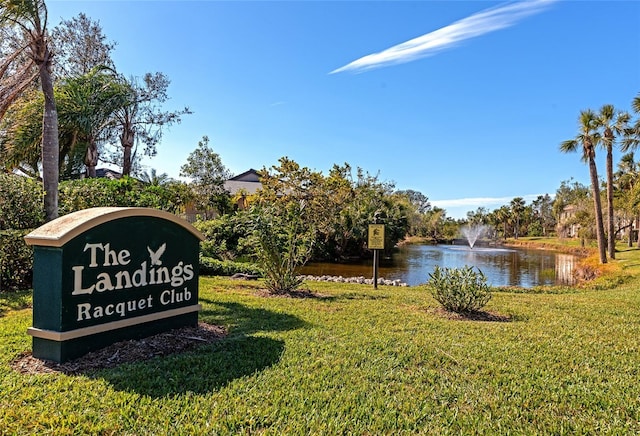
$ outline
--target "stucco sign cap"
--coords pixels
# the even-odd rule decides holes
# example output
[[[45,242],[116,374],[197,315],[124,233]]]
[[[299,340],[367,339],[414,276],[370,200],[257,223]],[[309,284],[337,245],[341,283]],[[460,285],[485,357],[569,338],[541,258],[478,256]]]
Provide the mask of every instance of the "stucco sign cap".
[[[175,215],[158,209],[129,207],[98,207],[78,211],[61,217],[47,223],[23,237],[28,245],[33,245],[55,247],[61,247],[75,237],[98,225],[121,218],[142,216],[160,218],[174,223],[184,228],[200,240],[205,240],[204,236],[189,223]]]

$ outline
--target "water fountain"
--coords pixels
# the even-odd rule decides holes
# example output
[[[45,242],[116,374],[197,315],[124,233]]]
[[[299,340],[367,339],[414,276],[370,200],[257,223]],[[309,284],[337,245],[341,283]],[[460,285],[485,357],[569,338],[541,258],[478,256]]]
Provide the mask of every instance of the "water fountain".
[[[470,248],[473,249],[474,246],[478,238],[484,233],[488,226],[482,225],[471,225],[467,226],[461,228],[461,232],[468,242]]]

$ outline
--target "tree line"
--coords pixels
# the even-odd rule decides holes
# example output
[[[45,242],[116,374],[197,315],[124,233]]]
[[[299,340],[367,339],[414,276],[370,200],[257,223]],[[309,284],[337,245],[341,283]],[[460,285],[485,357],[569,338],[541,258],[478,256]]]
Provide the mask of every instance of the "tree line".
[[[549,195],[540,196],[528,206],[520,196],[492,212],[482,208],[468,213],[466,220],[455,220],[446,216],[446,210],[431,206],[425,194],[413,190],[395,191],[392,183],[384,182],[360,169],[353,170],[348,164],[334,166],[326,176],[284,157],[275,166],[261,170],[263,187],[246,211],[234,210],[234,200],[224,192],[223,183],[230,175],[204,136],[180,172],[193,181],[188,190],[175,190],[185,196],[178,204],[194,203],[199,209],[215,208],[219,217],[234,213],[250,232],[241,237],[258,247],[257,256],[278,266],[294,260],[297,264],[311,258],[340,260],[366,255],[366,229],[375,214],[384,217],[390,248],[407,235],[419,236],[434,241],[450,240],[458,236],[460,226],[466,224],[490,224],[493,238],[553,234],[564,206],[575,205],[577,213],[572,217],[585,238],[595,234],[603,264],[607,260],[606,245],[611,259],[615,257],[615,237],[623,229],[631,229],[631,220],[640,217],[636,178],[637,168],[632,152],[639,142],[640,121],[607,104],[598,111],[581,111],[577,136],[560,144],[562,152],[582,151],[581,158],[590,165],[591,189],[585,196],[582,187],[563,183],[553,200]],[[191,113],[187,107],[169,112],[162,108],[168,97],[169,80],[163,73],[147,73],[143,78],[127,77],[118,71],[110,56],[115,44],[106,39],[98,23],[82,14],[49,30],[45,0],[0,1],[0,163],[5,169],[42,179],[44,190],[44,214],[47,221],[59,216],[59,181],[78,177],[81,173],[93,178],[99,160],[121,165],[123,175],[142,174],[136,166],[140,155],[155,156],[164,127],[180,122],[182,116]],[[605,230],[599,181],[594,152],[601,145],[607,152],[606,184],[607,226]],[[613,149],[617,146],[626,153],[616,177],[613,171]],[[592,215],[581,208],[586,198],[593,202]],[[640,113],[640,96],[633,99],[632,108],[636,114]],[[289,259],[277,257],[283,253],[289,253]]]
[[[93,178],[99,161],[119,164],[124,175],[132,174],[141,155],[154,156],[164,127],[180,122],[181,116],[191,113],[187,107],[169,112],[162,108],[168,97],[169,78],[158,72],[145,74],[143,78],[128,77],[118,71],[110,56],[115,44],[106,39],[99,24],[83,14],[69,20],[64,20],[55,28],[49,29],[47,9],[44,0],[0,0],[0,163],[4,168],[42,179],[45,192],[44,202],[46,219],[50,220],[58,216],[58,180],[77,178],[82,172]]]
[[[563,141],[560,145],[560,150],[567,153],[577,152],[581,155],[581,159],[588,164],[591,184],[591,197],[593,201],[595,221],[595,232],[598,244],[600,263],[607,263],[607,253],[610,259],[615,259],[615,248],[616,234],[615,223],[616,219],[615,208],[615,200],[616,190],[613,167],[613,149],[618,146],[622,152],[632,152],[640,143],[640,117],[633,121],[629,112],[617,109],[612,105],[605,103],[598,112],[589,109],[581,110],[578,121],[578,132],[575,138]],[[600,181],[595,158],[598,145],[605,149],[606,155],[606,205],[607,224],[605,229],[601,200]],[[632,101],[631,106],[636,115],[640,115],[640,93]],[[632,204],[637,200],[630,198],[626,211],[640,215],[637,206]],[[619,184],[617,191],[618,196],[624,195],[625,187]],[[627,155],[626,159],[633,160],[632,155]],[[625,188],[632,188],[631,184]]]

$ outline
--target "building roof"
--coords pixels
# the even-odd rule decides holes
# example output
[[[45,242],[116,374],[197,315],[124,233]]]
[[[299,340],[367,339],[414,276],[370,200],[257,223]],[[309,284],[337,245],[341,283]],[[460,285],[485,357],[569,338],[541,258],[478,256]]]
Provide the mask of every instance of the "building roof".
[[[122,174],[116,171],[110,169],[104,168],[97,168],[96,171],[96,178],[101,178],[118,179],[122,177]]]
[[[251,169],[230,179],[224,182],[224,187],[232,196],[241,191],[245,192],[249,195],[255,194],[262,186],[260,182],[260,176],[256,170]]]
[[[260,179],[260,175],[257,171],[253,169],[249,169],[249,170],[242,173],[229,179],[229,181],[255,182],[259,183]]]

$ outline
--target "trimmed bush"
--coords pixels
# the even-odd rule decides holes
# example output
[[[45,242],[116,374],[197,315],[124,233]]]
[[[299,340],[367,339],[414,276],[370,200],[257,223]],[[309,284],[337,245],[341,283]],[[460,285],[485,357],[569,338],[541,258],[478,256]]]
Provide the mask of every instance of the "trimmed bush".
[[[12,291],[29,289],[32,285],[33,265],[33,249],[25,243],[23,238],[30,230],[2,230],[0,233],[0,292]]]
[[[201,243],[201,252],[203,256],[221,260],[233,260],[237,258],[245,258],[251,255],[253,250],[249,250],[250,247],[243,244],[243,240],[246,236],[246,227],[243,223],[242,211],[234,215],[224,215],[214,219],[201,221],[201,219],[192,224],[205,236],[206,240]]]
[[[447,310],[458,313],[465,313],[474,312],[479,310],[486,305],[491,298],[491,288],[487,284],[487,278],[479,268],[476,272],[472,266],[466,266],[462,268],[442,268],[436,266],[433,273],[429,274],[429,280],[427,283],[432,289],[432,294],[437,301]]]
[[[0,292],[29,289],[32,285],[33,249],[25,243],[23,238],[31,229],[39,226],[44,223],[44,215],[43,202],[44,192],[41,183],[29,178],[11,174],[0,174]]]
[[[204,256],[200,256],[200,275],[221,276],[231,276],[238,273],[262,276],[262,272],[256,264],[251,263],[227,261],[222,261],[212,258]]]
[[[12,174],[4,174],[0,173],[0,230],[15,229],[28,229],[35,228],[44,223],[44,212],[43,203],[44,193],[42,184],[30,178],[20,176]]]
[[[189,201],[192,194],[188,186],[179,182],[174,182],[163,185],[146,185],[133,178],[124,176],[120,179],[114,180],[103,178],[93,178],[65,181],[60,184],[59,213],[63,215],[80,210],[95,207],[115,206],[122,207],[149,207],[167,211],[173,213],[180,213],[184,208],[184,204]]]

